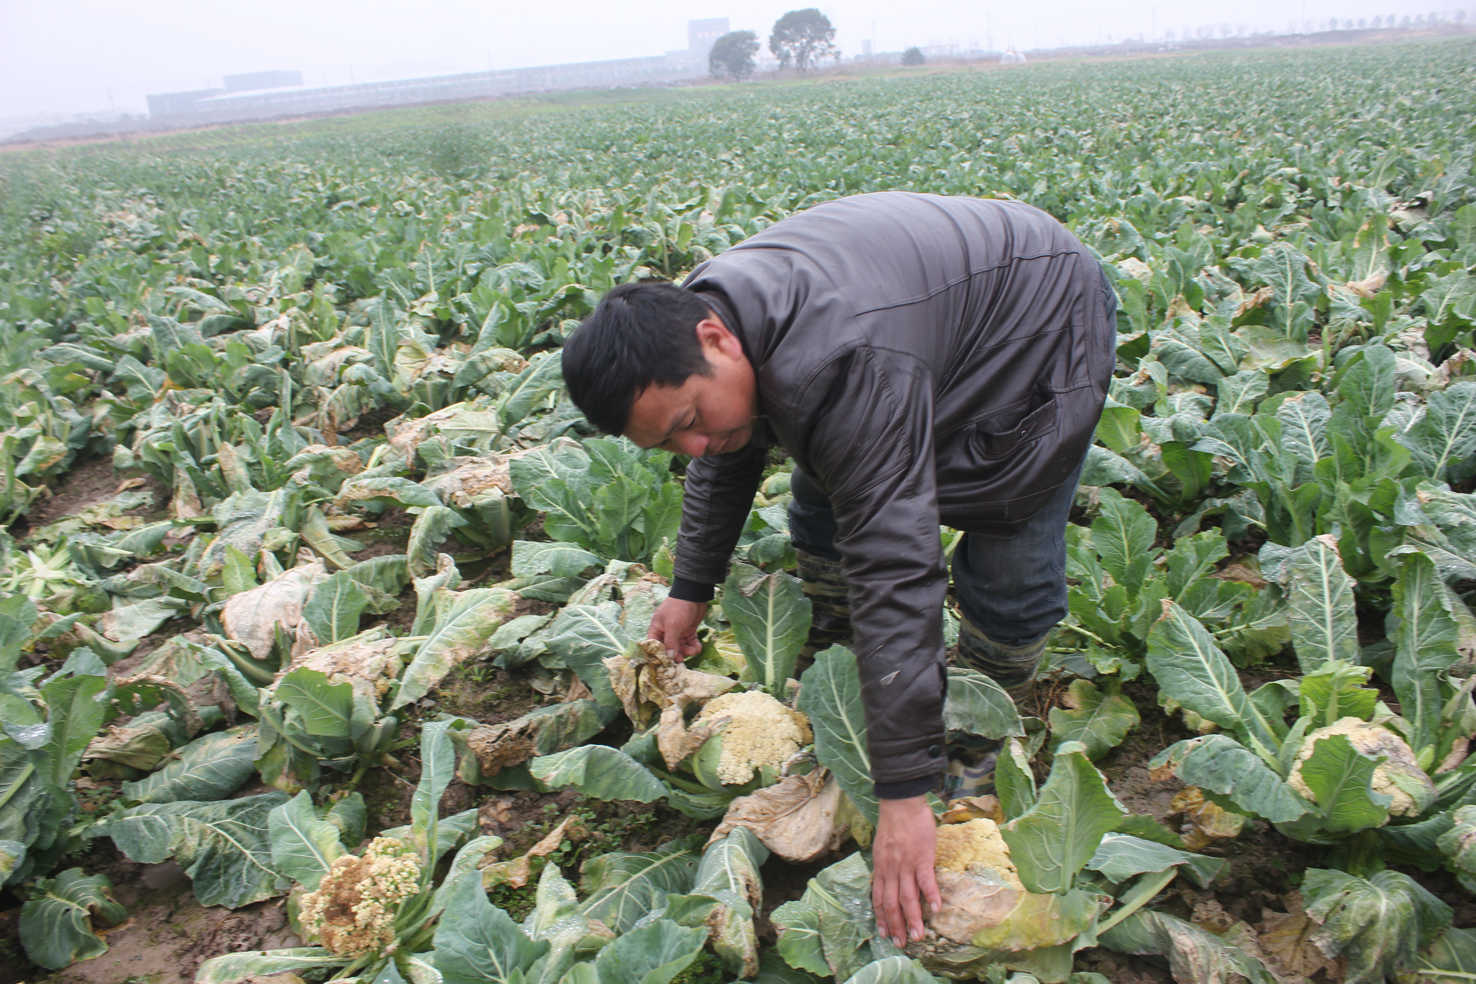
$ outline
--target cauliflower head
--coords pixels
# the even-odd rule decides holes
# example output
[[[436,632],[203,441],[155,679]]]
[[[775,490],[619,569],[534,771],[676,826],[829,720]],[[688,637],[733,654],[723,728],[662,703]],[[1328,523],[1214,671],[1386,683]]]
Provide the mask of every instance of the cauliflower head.
[[[1316,797],[1303,779],[1301,772],[1304,764],[1314,753],[1318,740],[1338,735],[1346,736],[1354,748],[1368,755],[1385,757],[1385,761],[1374,769],[1372,784],[1373,792],[1391,797],[1389,812],[1391,816],[1414,816],[1422,812],[1435,797],[1435,786],[1419,765],[1413,752],[1403,739],[1391,731],[1355,717],[1345,717],[1328,726],[1308,733],[1287,782],[1300,794],[1315,803]]]
[[[301,922],[306,936],[317,938],[328,951],[336,956],[351,958],[382,952],[396,941],[392,923],[400,904],[418,893],[421,870],[419,858],[409,845],[397,838],[376,837],[360,857],[346,855],[335,859],[316,890],[304,896],[301,905]]]
[[[935,866],[938,870],[963,873],[968,872],[975,866],[986,869],[998,877],[1003,884],[1020,891],[1024,890],[1006,844],[995,821],[987,818],[978,818],[959,824],[944,824],[938,828]]]
[[[742,691],[720,695],[707,702],[694,721],[694,726],[707,726],[715,732],[706,744],[719,743],[720,752],[715,773],[724,785],[741,785],[752,780],[757,769],[762,766],[780,767],[814,739],[806,716],[784,705],[774,697],[762,691]]]

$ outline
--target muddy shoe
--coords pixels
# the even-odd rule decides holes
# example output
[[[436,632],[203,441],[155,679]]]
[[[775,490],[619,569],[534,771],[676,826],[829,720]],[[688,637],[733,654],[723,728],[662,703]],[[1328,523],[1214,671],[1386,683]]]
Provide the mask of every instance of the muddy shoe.
[[[946,802],[962,798],[995,794],[995,766],[1003,747],[1002,742],[967,733],[955,732],[949,734],[946,744],[948,762],[939,795]]]

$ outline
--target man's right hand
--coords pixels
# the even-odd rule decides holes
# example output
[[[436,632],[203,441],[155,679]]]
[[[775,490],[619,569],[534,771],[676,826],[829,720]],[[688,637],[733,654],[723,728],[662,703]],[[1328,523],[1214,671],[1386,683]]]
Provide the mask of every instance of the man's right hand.
[[[651,621],[647,638],[661,642],[675,660],[681,661],[700,652],[702,645],[696,632],[709,607],[706,602],[694,602],[668,598],[657,609]]]

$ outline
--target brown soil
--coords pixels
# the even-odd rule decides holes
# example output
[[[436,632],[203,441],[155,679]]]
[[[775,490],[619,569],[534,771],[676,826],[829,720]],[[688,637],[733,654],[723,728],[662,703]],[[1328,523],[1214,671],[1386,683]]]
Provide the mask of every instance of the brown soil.
[[[154,515],[160,513],[170,500],[171,491],[156,479],[141,472],[121,474],[113,469],[111,457],[93,456],[77,458],[68,470],[49,484],[47,492],[33,504],[27,514],[16,521],[11,532],[18,538],[23,538],[31,532],[52,523],[75,515],[87,507],[112,499],[120,490],[119,486],[126,481],[137,479],[143,482],[142,488],[152,493],[152,507],[130,510],[125,515]]]
[[[364,544],[365,548],[355,552],[352,556],[355,561],[361,561],[384,555],[405,554],[411,529],[416,518],[399,506],[390,506],[377,516],[365,517],[375,525],[370,529],[353,531],[353,538]]]
[[[284,899],[269,900],[236,910],[200,906],[191,890],[189,879],[173,861],[141,866],[114,852],[109,841],[101,841],[84,867],[90,872],[106,874],[114,886],[114,897],[128,908],[128,921],[105,934],[109,949],[103,956],[75,963],[61,971],[50,973],[27,962],[16,940],[14,922],[0,918],[0,981],[4,984],[186,984],[194,980],[196,969],[205,960],[221,954],[252,949],[274,949],[302,945],[288,929]],[[14,958],[5,953],[5,944],[14,944]]]
[[[474,663],[457,669],[447,676],[433,694],[435,711],[473,719],[486,724],[497,724],[517,718],[550,702],[528,684],[526,677],[491,668],[490,663]]]

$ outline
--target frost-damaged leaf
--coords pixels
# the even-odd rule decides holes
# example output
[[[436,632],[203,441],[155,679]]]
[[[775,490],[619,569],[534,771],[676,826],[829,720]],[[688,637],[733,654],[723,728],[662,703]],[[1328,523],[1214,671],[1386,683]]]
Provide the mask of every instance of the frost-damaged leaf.
[[[474,784],[483,778],[497,776],[503,769],[518,765],[536,756],[545,756],[581,745],[602,730],[617,712],[605,710],[593,700],[580,700],[538,708],[512,721],[494,725],[480,725],[467,731],[452,732],[453,739],[472,756],[473,761],[462,760],[458,773],[464,781]]]
[[[534,759],[528,767],[532,775],[550,789],[575,788],[585,795],[606,801],[627,800],[651,802],[664,798],[668,791],[665,785],[643,766],[623,751],[603,745],[586,745]]]
[[[1328,956],[1342,955],[1346,962],[1346,984],[1373,984],[1414,965],[1419,950],[1435,941],[1452,923],[1452,909],[1406,875],[1387,869],[1366,880],[1338,871],[1310,868],[1305,874],[1302,891],[1306,913],[1322,927],[1311,939]]]
[[[602,984],[667,984],[688,968],[701,952],[708,936],[706,929],[683,927],[669,919],[657,919],[650,923],[619,936],[600,951],[593,964],[597,980]]]
[[[982,673],[961,667],[950,666],[947,670],[947,692],[943,715],[945,728],[950,731],[959,730],[989,738],[1023,737],[1025,732],[1015,703],[997,683]]]
[[[1131,701],[1119,694],[1104,694],[1090,680],[1073,680],[1062,699],[1069,709],[1053,708],[1048,712],[1051,731],[1058,744],[1077,740],[1086,746],[1088,757],[1094,761],[1119,744],[1130,730],[1139,723],[1140,717]]]
[[[484,861],[472,864],[470,870],[476,871],[484,888],[489,890],[501,884],[520,889],[525,887],[533,871],[533,860],[544,859],[560,849],[569,836],[570,828],[579,823],[578,818],[571,815],[565,817],[557,826],[520,856],[508,860],[491,861],[488,855],[503,843],[501,838],[479,838],[490,843],[483,851]],[[458,855],[458,860],[466,853],[464,848]],[[438,894],[446,892],[444,883]],[[576,826],[576,835],[582,828]]]
[[[475,655],[500,624],[510,618],[519,596],[514,592],[499,588],[485,588],[459,592],[439,615],[402,675],[402,684],[390,708],[395,709],[425,696],[453,668]]]
[[[1332,659],[1356,663],[1358,654],[1357,621],[1353,595],[1354,579],[1344,571],[1334,535],[1326,534],[1312,539],[1292,552],[1288,559],[1289,622],[1299,665],[1304,673],[1314,672]]]
[[[812,861],[828,850],[837,850],[848,831],[847,825],[839,820],[842,794],[838,783],[830,772],[822,767],[806,775],[790,775],[769,786],[733,800],[712,836],[713,841],[740,827],[752,830],[764,846],[788,861],[799,863]]]
[[[244,725],[226,731],[207,734],[178,750],[176,757],[161,769],[136,782],[123,782],[123,798],[146,803],[164,803],[180,801],[209,801],[223,798],[236,790],[255,770],[254,763],[257,747],[256,725]]]
[[[143,805],[123,811],[93,829],[92,836],[110,836],[121,851],[138,863],[158,863],[173,857],[192,879],[195,895],[203,905],[224,905],[235,908],[279,894],[288,886],[272,867],[268,830],[268,814],[287,799],[286,794],[276,791],[242,798],[212,802],[181,802]]]
[[[1163,694],[1188,709],[1225,729],[1246,735],[1253,748],[1265,758],[1274,758],[1273,750],[1279,745],[1274,730],[1247,698],[1234,667],[1199,621],[1173,602],[1163,601],[1164,614],[1149,630],[1146,662]]]
[[[1128,811],[1113,797],[1103,778],[1087,758],[1084,744],[1069,742],[1057,748],[1050,775],[1030,810],[1000,829],[1024,886],[1033,893],[1056,893],[1069,891],[1076,875],[1097,850],[1104,835],[1115,829]]]
[[[1158,754],[1149,763],[1150,772],[1156,780],[1175,776],[1187,785],[1204,788],[1230,799],[1239,809],[1274,823],[1291,822],[1306,813],[1311,806],[1289,788],[1279,775],[1242,745],[1225,735],[1206,735],[1178,742]]]
[[[692,893],[712,896],[721,903],[708,918],[712,946],[731,972],[741,978],[750,978],[758,971],[759,955],[754,915],[762,906],[763,888],[759,868],[769,856],[769,851],[749,829],[739,826],[719,840],[710,843],[704,852],[695,877]]]
[[[896,950],[887,945],[885,954],[874,953],[875,922],[871,902],[871,870],[862,854],[856,853],[822,871],[812,878],[800,900],[785,903],[773,911],[771,918],[779,935],[777,949],[791,965],[818,975],[847,979],[876,957],[894,954]]]
[[[971,957],[998,960],[1066,944],[1088,929],[1111,902],[1110,897],[1076,889],[1060,894],[1035,894],[973,874],[939,870],[937,877],[943,905],[939,913],[926,915],[925,922],[945,942],[977,948],[984,953],[952,952],[947,962],[950,970],[960,969],[959,964]]]
[[[386,476],[375,476],[364,478],[353,478],[343,483],[338,492],[337,504],[341,506],[351,502],[369,501],[406,507],[429,507],[443,504],[433,490],[402,477]]]
[[[478,879],[465,879],[456,887],[435,930],[433,963],[446,984],[521,984],[535,962],[549,950],[550,944],[545,940],[532,941],[507,914],[492,904]]]
[[[1188,922],[1160,912],[1139,911],[1100,935],[1100,946],[1122,953],[1168,957],[1171,973],[1180,984],[1277,984],[1276,980],[1258,960],[1232,944]]]
[[[738,686],[737,682],[727,677],[688,669],[684,663],[675,661],[657,640],[646,640],[630,644],[619,654],[602,660],[599,667],[606,674],[611,692],[638,728],[645,729],[671,706],[705,705],[709,700]],[[555,648],[563,650],[566,662],[588,658],[579,654],[575,640],[581,637],[589,640],[588,646],[595,654],[626,636],[623,628],[610,620],[617,615],[612,602],[570,618],[570,631]]]
[[[723,616],[731,623],[754,679],[769,693],[781,693],[785,682],[793,673],[796,657],[803,646],[810,626],[811,604],[804,594],[799,580],[783,572],[767,574],[743,564],[735,564],[732,574],[724,586],[722,597]]]
[[[843,647],[833,646],[816,656],[815,663],[806,672],[798,700],[799,710],[807,716],[815,735],[815,753],[820,764],[834,774],[842,789],[870,823],[875,824],[878,818],[878,806],[871,780],[859,676],[854,655]]]
[[[614,852],[591,859],[583,864],[581,884],[586,896],[581,911],[586,919],[600,921],[617,934],[628,932],[642,916],[658,907],[669,893],[689,893],[698,859],[694,849],[700,844],[700,835],[672,841],[662,845],[654,852],[638,854]]]
[[[222,619],[228,637],[245,645],[255,659],[265,661],[270,655],[278,625],[290,635],[302,620],[303,608],[315,585],[329,577],[321,562],[314,562],[291,570],[260,587],[232,595],[225,603]]]
[[[104,875],[87,875],[78,867],[61,872],[55,879],[40,879],[30,890],[30,897],[22,907],[19,924],[20,937],[30,961],[53,970],[61,970],[75,961],[96,957],[106,952],[109,947],[96,931],[118,925],[127,917],[127,909],[112,898],[110,881]]]
[[[303,790],[291,800],[276,807],[268,815],[268,829],[273,865],[280,874],[314,892],[334,859],[344,854],[339,827],[330,821],[320,817],[308,793]]]
[[[329,953],[321,947],[300,947],[270,951],[255,951],[231,953],[209,959],[200,966],[196,976],[196,984],[237,984],[244,980],[313,971],[325,971],[344,966],[344,958]]]
[[[1136,875],[1148,872],[1162,872],[1173,866],[1180,866],[1199,887],[1205,888],[1221,873],[1228,863],[1224,860],[1191,853],[1127,834],[1110,833],[1104,836],[1097,851],[1087,863],[1087,868],[1101,872],[1109,881],[1122,882]]]

